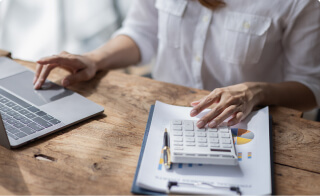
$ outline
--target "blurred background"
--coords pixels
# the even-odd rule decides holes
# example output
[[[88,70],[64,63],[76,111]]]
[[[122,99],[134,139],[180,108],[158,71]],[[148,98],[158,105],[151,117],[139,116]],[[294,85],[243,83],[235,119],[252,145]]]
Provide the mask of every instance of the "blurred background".
[[[13,52],[13,57],[26,60],[35,61],[42,57],[56,54],[64,50],[73,53],[80,54],[89,51],[98,47],[107,41],[115,30],[119,28],[131,4],[132,0],[0,0],[0,48],[9,51]]]
[[[109,40],[112,35],[121,25],[131,5],[132,0],[0,0],[0,48],[12,52],[12,57],[30,61],[36,61],[43,57],[59,53],[64,50],[71,53],[80,54],[93,50]],[[130,67],[121,71],[126,73],[150,77],[151,66],[147,65],[142,67]],[[305,118],[313,120],[316,118],[317,109],[304,114]],[[320,120],[320,112],[318,117]]]

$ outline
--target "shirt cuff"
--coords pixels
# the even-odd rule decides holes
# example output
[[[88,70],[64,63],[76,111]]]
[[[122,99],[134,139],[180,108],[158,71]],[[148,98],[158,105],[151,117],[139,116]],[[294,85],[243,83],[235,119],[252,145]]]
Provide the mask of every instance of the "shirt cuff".
[[[141,56],[140,62],[136,65],[144,65],[150,63],[155,53],[153,46],[146,40],[150,40],[144,36],[148,36],[144,34],[139,32],[137,32],[129,28],[122,28],[118,30],[112,35],[112,38],[114,38],[120,35],[125,35],[131,38],[137,45],[140,51],[140,58]]]

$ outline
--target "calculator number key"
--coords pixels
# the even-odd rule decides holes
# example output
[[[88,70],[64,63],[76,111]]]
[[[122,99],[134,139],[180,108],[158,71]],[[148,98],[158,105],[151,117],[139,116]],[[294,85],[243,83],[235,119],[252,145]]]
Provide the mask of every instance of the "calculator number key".
[[[194,131],[194,125],[192,121],[185,121],[184,124],[184,130],[187,131]]]
[[[195,133],[194,135],[194,132],[185,132],[185,136],[188,137],[194,137]]]
[[[206,133],[201,132],[196,134],[198,135],[196,136],[201,137],[206,137]]]
[[[230,138],[230,135],[227,133],[222,133],[221,136],[223,138]]]
[[[175,136],[182,136],[183,134],[183,132],[178,131],[174,131],[173,134]]]
[[[176,120],[171,123],[174,125],[182,125],[182,121],[178,120]]]
[[[220,127],[219,130],[220,133],[229,133],[229,129],[226,127]]]
[[[200,143],[207,143],[207,139],[205,138],[197,138],[197,142]]]
[[[218,133],[208,133],[208,136],[211,138],[218,138]]]
[[[231,144],[231,140],[229,139],[223,139],[220,141],[224,144]]]
[[[182,126],[180,125],[173,125],[172,128],[174,131],[182,131]]]

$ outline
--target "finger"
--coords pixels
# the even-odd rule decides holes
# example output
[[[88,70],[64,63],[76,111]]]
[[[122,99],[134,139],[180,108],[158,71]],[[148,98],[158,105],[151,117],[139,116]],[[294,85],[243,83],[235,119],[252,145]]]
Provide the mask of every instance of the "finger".
[[[199,104],[200,102],[200,100],[196,101],[194,101],[189,104],[194,107],[195,106]]]
[[[214,119],[223,113],[223,111],[224,113],[226,108],[227,110],[227,111],[234,108],[236,106],[229,108],[230,106],[227,107],[220,103],[221,104],[216,105],[210,112],[201,118],[197,124],[200,129],[199,125],[200,126],[203,125],[204,127],[207,123],[208,125],[208,126],[212,128],[215,127],[221,123],[219,120],[218,122]],[[234,112],[230,114],[231,116]]]
[[[221,103],[213,107],[215,108],[211,109],[209,113],[208,113],[200,119],[197,123],[197,127],[200,128],[201,128],[208,124],[208,122],[209,122],[217,116],[223,111],[223,107]]]
[[[35,85],[36,81],[37,81],[42,69],[42,65],[41,64],[37,64],[36,67],[35,75],[33,81],[33,85]]]
[[[37,80],[35,85],[34,86],[35,89],[40,89],[41,87],[44,83],[49,74],[54,68],[58,66],[58,64],[46,64],[48,65],[43,65],[42,68],[41,72]]]
[[[62,56],[60,55],[56,56],[46,57],[36,62],[43,65],[46,64],[58,64],[70,67],[78,68],[79,66],[77,61],[75,57],[67,56]]]
[[[55,55],[44,57],[37,61],[37,63],[43,64],[47,64],[51,62],[48,61],[53,61],[51,60],[56,59],[60,57],[66,57],[70,56],[70,53],[63,51],[58,55]]]
[[[239,108],[235,105],[232,105],[230,106],[225,109],[219,114],[217,116],[217,113],[214,114],[210,117],[213,117],[209,123],[208,126],[211,128],[213,128],[219,125],[225,121],[223,120],[225,120],[231,116],[236,112],[237,112]]]
[[[35,61],[39,64],[46,64],[51,63],[49,62],[58,57],[58,55],[51,55],[53,56],[44,57],[37,61]]]
[[[72,74],[68,76],[62,80],[62,85],[65,87],[69,86],[82,81],[86,81],[92,78],[90,73],[89,73],[87,69],[83,70],[82,70],[74,74]]]
[[[200,103],[193,108],[190,113],[190,116],[193,117],[197,115],[206,108],[213,104],[215,102],[219,101],[220,97],[221,97],[221,93],[215,93],[215,91],[214,91],[211,93],[203,99],[202,99]]]
[[[200,102],[201,104],[201,100],[202,101],[206,98],[204,97],[200,99],[192,102],[189,104],[194,107],[195,106],[199,104]]]
[[[237,124],[242,121],[244,117],[244,113],[242,112],[237,112],[234,116],[233,118],[228,121],[228,126],[232,126]]]

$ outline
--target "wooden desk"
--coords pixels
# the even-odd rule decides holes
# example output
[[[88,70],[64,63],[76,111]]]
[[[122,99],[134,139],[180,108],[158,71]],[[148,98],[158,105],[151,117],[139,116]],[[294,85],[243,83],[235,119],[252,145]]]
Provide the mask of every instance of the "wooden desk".
[[[192,89],[125,74],[113,71],[109,73],[99,73],[94,80],[76,85],[70,88],[106,108],[104,114],[96,117],[44,138],[17,150],[10,150],[0,147],[0,194],[39,194],[43,195],[86,194],[92,195],[103,194],[129,194],[135,172],[150,106],[157,100],[170,104],[188,106],[190,102],[206,95],[207,91]],[[301,113],[290,109],[279,107],[271,107],[271,113],[273,117],[273,135],[275,178],[275,189],[277,194],[320,194],[320,123],[309,121],[301,118]],[[67,73],[57,68],[49,78],[53,81],[58,81]],[[34,63],[17,61],[31,68],[35,68]],[[38,159],[46,156],[52,161],[47,161]]]

